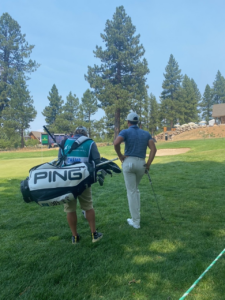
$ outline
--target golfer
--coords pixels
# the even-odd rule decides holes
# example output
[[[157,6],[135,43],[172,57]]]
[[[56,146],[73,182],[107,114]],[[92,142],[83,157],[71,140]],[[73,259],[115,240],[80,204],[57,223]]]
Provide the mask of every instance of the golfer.
[[[122,163],[122,166],[127,193],[129,207],[131,218],[127,219],[128,224],[136,229],[140,228],[140,193],[138,189],[139,184],[143,175],[144,175],[146,170],[149,170],[151,164],[155,156],[157,150],[156,149],[154,141],[149,133],[149,132],[143,130],[138,127],[139,116],[133,112],[127,115],[128,129],[122,130],[117,137],[114,142],[114,147],[117,154]],[[147,147],[149,147],[151,151],[147,163],[145,162],[146,152]],[[123,142],[125,142],[125,153],[124,156],[121,152],[120,145]]]
[[[71,146],[72,151],[67,155],[66,161],[67,165],[76,162],[89,162],[93,161],[97,164],[100,163],[100,155],[97,148],[96,144],[93,140],[89,139],[82,144],[76,149],[74,143],[79,137],[84,136],[89,136],[86,128],[82,126],[76,127],[76,129],[73,137],[69,137],[61,142],[63,149],[69,146]],[[85,211],[86,219],[88,220],[89,224],[91,230],[92,242],[96,242],[103,237],[102,233],[96,231],[95,222],[95,212],[93,208],[93,204],[91,191],[91,187],[89,187],[80,195],[78,197],[81,209]],[[64,210],[67,214],[67,220],[71,230],[72,234],[72,243],[75,244],[79,242],[80,236],[77,232],[77,216],[76,212],[77,200],[76,198],[75,200],[64,204]],[[59,149],[58,158],[60,159],[62,156],[62,151],[63,150]]]

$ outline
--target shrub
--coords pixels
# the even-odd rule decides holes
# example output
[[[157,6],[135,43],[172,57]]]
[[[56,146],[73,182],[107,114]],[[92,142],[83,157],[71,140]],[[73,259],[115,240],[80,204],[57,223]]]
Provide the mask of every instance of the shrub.
[[[28,146],[35,146],[39,144],[39,141],[34,139],[27,139],[29,140],[25,141],[25,145]]]
[[[3,139],[0,139],[0,149],[9,149],[11,146],[12,148],[11,141]]]

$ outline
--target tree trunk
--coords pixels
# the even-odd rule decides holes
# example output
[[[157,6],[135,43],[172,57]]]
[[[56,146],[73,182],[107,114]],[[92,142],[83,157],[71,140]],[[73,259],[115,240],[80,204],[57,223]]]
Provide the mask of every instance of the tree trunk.
[[[114,140],[116,139],[120,131],[120,108],[117,108],[115,114],[115,120],[114,135]]]
[[[91,127],[89,127],[89,138],[91,138]],[[90,121],[91,123],[90,118],[90,112],[89,115],[89,126],[91,125]]]
[[[20,134],[21,136],[21,148],[24,148],[24,142],[23,131],[22,129]]]

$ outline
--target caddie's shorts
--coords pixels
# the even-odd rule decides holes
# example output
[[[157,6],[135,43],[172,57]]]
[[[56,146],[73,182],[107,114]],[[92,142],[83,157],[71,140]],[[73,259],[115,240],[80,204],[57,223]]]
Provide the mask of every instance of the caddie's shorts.
[[[92,195],[91,191],[91,187],[85,189],[83,193],[77,197],[79,201],[81,209],[86,211],[92,209],[93,207]],[[70,212],[74,212],[76,211],[77,203],[77,199],[74,200],[68,203],[64,204],[64,212],[68,213]]]

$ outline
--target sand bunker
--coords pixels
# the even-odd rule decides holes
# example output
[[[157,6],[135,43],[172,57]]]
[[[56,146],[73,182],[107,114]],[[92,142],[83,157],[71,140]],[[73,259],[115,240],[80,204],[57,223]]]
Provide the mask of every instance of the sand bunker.
[[[161,156],[174,155],[181,154],[185,153],[191,149],[189,148],[180,148],[176,149],[161,149],[157,150],[156,156]],[[149,156],[148,154],[145,156]]]
[[[189,148],[181,148],[177,149],[161,149],[157,150],[156,156],[162,156],[173,155],[182,154],[187,152],[191,149]]]

